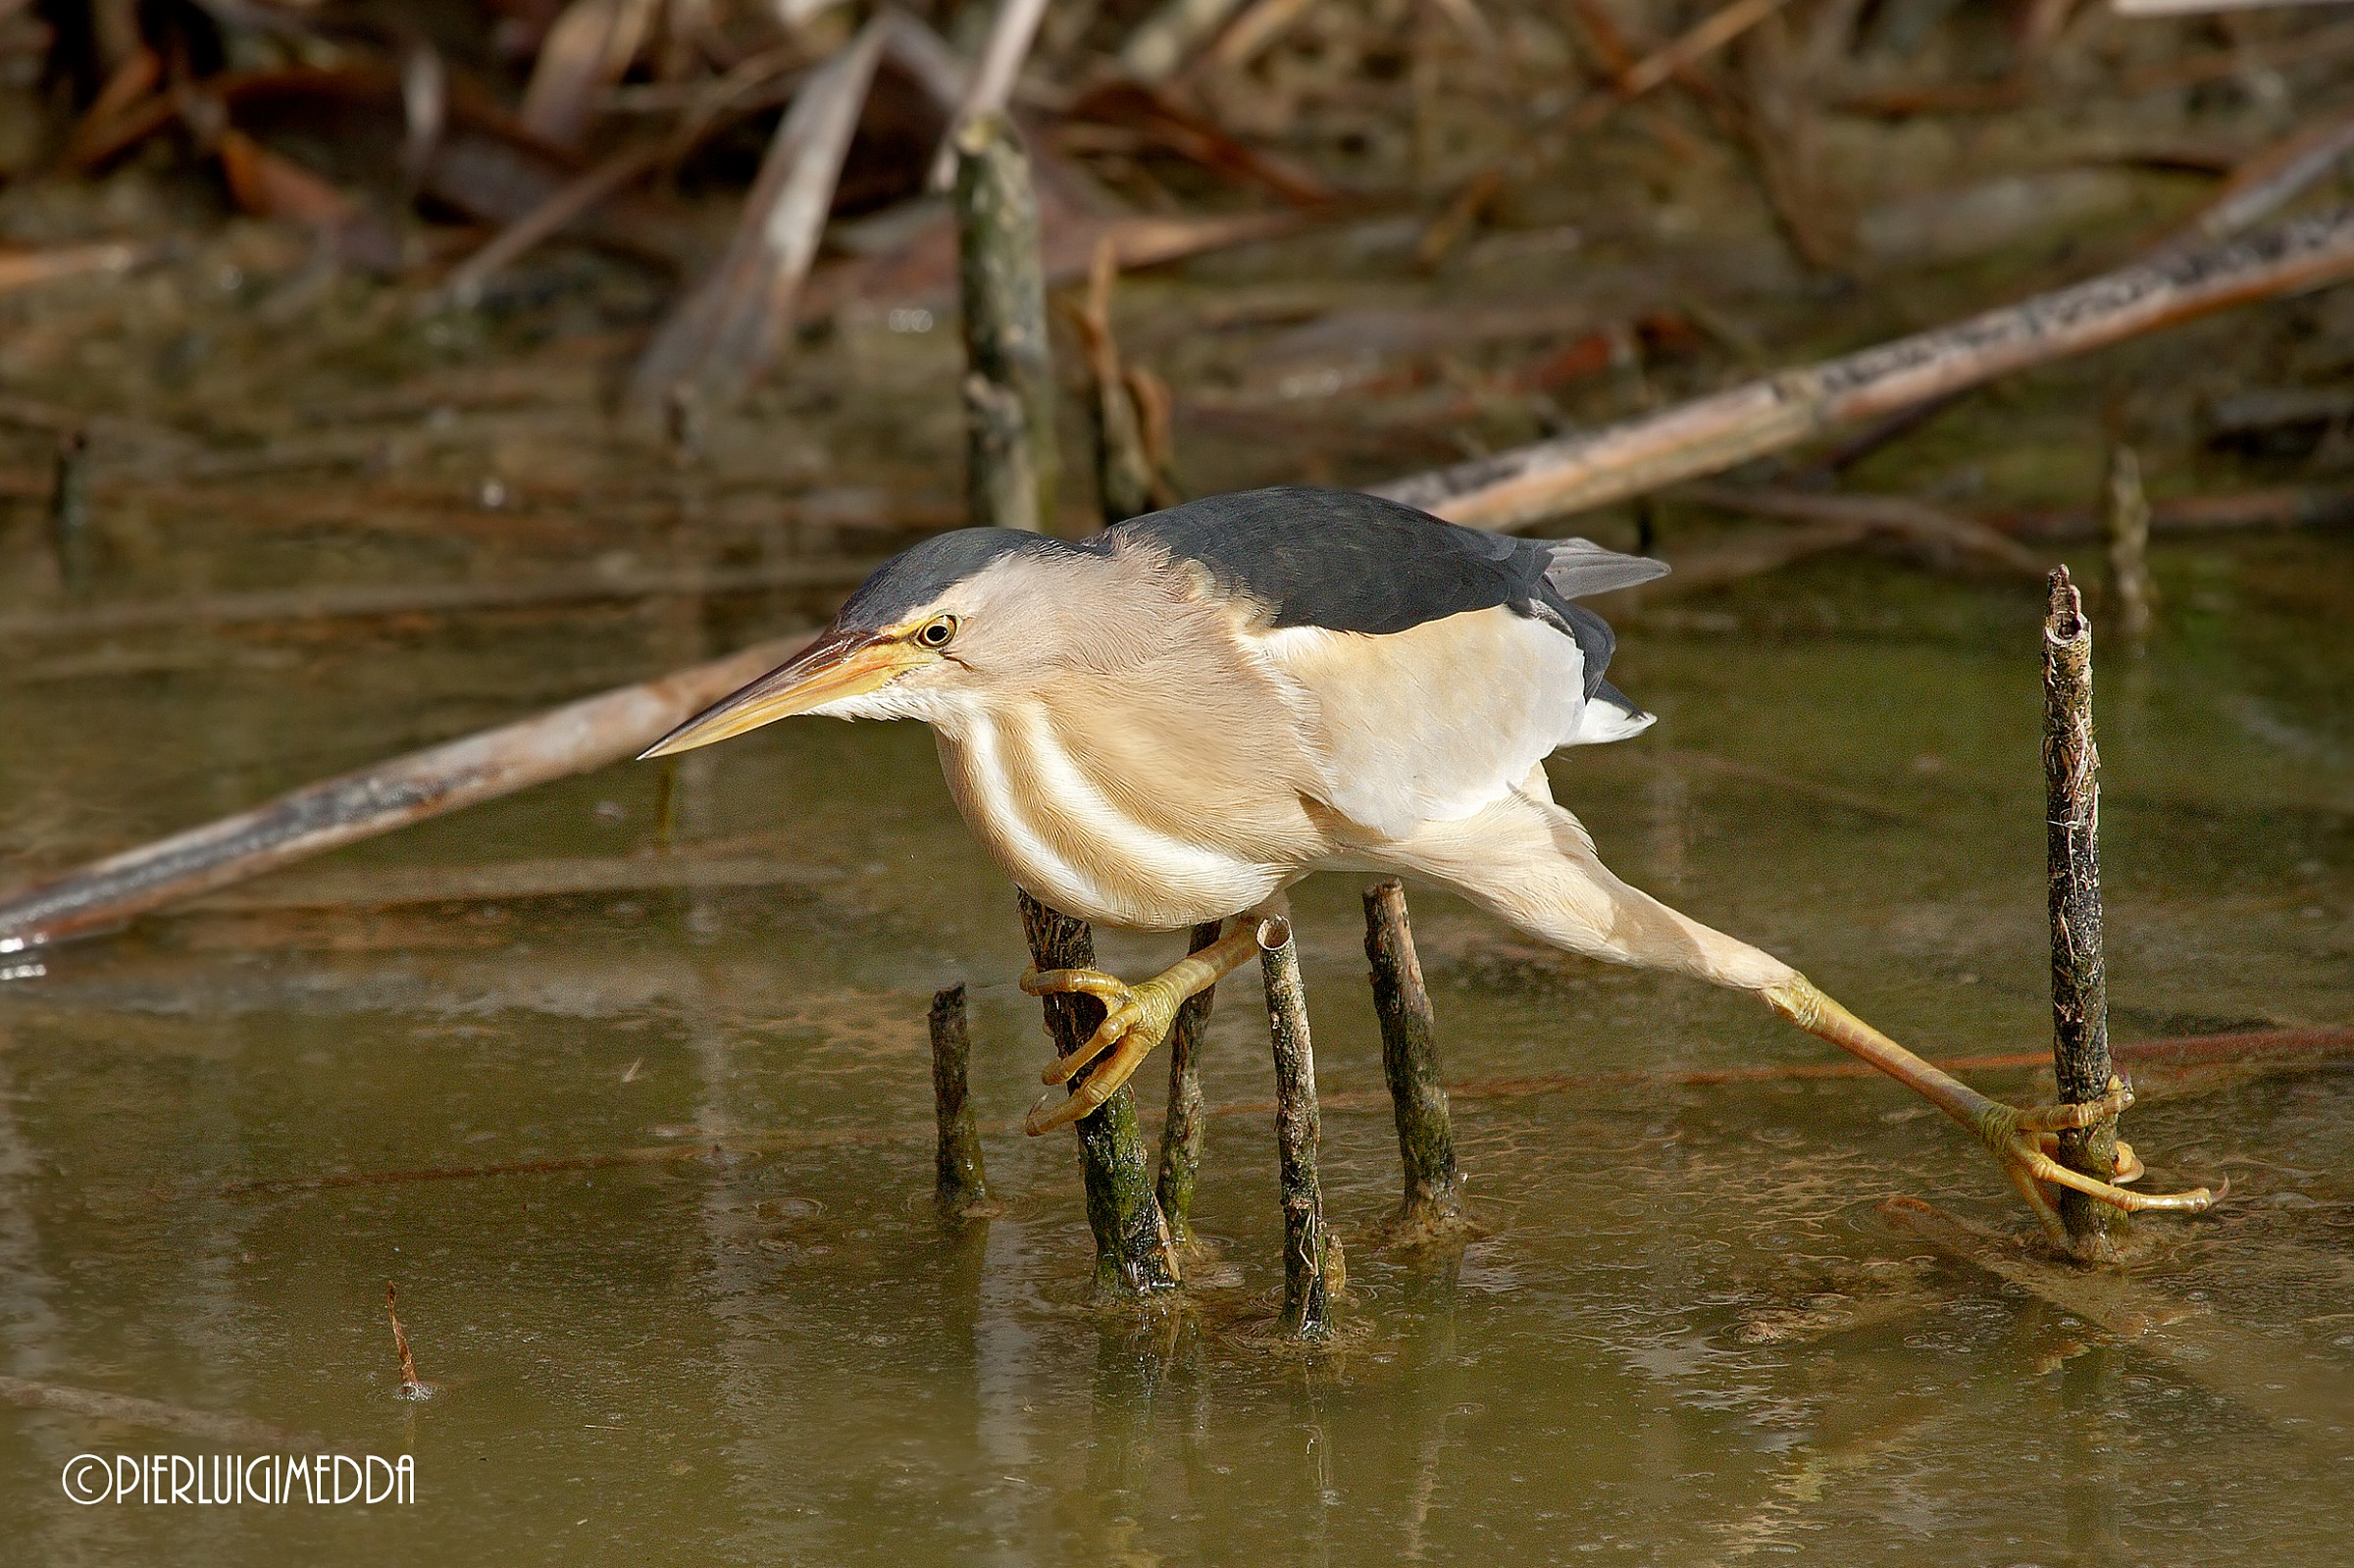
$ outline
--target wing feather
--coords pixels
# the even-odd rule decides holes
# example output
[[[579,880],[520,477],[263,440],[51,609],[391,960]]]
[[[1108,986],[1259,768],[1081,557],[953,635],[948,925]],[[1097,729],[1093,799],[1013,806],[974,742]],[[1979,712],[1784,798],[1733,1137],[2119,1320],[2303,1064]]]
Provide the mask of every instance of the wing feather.
[[[1501,607],[1459,614],[1381,636],[1297,627],[1254,634],[1261,656],[1305,698],[1324,803],[1361,827],[1387,836],[1401,836],[1421,822],[1464,819],[1507,795],[1551,752],[1576,740],[1587,703],[1583,656],[1577,642],[1542,621]]]

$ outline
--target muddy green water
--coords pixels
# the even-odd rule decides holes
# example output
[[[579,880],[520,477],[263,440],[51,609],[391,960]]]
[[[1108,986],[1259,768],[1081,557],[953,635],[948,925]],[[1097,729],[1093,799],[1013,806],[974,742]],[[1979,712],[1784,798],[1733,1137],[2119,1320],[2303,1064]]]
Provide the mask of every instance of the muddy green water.
[[[2236,1336],[2232,1356],[2159,1356],[1934,1254],[1874,1212],[1900,1191],[2002,1227],[2024,1223],[1986,1158],[1896,1088],[1866,1081],[1493,1088],[1502,1080],[1820,1061],[1828,1052],[1739,999],[1550,955],[1431,893],[1415,904],[1476,1211],[1491,1234],[1456,1254],[1402,1258],[1371,1244],[1398,1180],[1352,883],[1328,878],[1297,895],[1323,1095],[1328,1208],[1352,1249],[1343,1342],[1306,1355],[1267,1341],[1280,1275],[1264,1019],[1248,974],[1222,992],[1204,1067],[1214,1106],[1197,1221],[1216,1245],[1183,1297],[1141,1312],[1093,1310],[1073,1145],[1014,1131],[1044,1053],[1008,889],[965,840],[920,730],[805,721],[699,756],[681,769],[670,808],[681,846],[742,845],[798,869],[777,885],[390,909],[182,914],[48,955],[0,986],[0,1371],[263,1420],[416,1465],[410,1506],[74,1506],[60,1479],[76,1454],[262,1452],[67,1413],[0,1407],[0,1555],[13,1562],[1120,1563],[1623,1562],[2315,1563],[2354,1561],[2354,1077],[2338,1067],[2143,1075],[2126,1130],[2162,1185],[2231,1179],[2231,1201],[2208,1219],[2157,1222],[2136,1290],[2199,1308]],[[1868,564],[1823,564],[1630,628],[1612,675],[1664,719],[1642,742],[1556,760],[1556,783],[1622,871],[1686,909],[1786,954],[1860,1012],[1933,1054],[2034,1050],[2046,1040],[2034,590],[1946,583]],[[2112,990],[2120,1038],[2354,1020],[2354,597],[2342,537],[2170,544],[2165,633],[2146,663],[2102,662]],[[703,632],[617,612],[276,646],[189,642],[114,661],[23,658],[0,682],[0,796],[13,859],[53,865],[234,808],[290,784],[691,656]],[[347,868],[631,853],[656,842],[660,772],[616,768],[347,853]],[[975,987],[975,1086],[1002,1217],[951,1234],[932,1216],[926,1000],[957,979]],[[394,1280],[433,1399],[400,1400],[383,1299]],[[710,1146],[721,1154],[498,1175],[481,1167]],[[1176,938],[1112,937],[1114,967],[1156,965]],[[2033,1074],[1978,1075],[2026,1097]]]

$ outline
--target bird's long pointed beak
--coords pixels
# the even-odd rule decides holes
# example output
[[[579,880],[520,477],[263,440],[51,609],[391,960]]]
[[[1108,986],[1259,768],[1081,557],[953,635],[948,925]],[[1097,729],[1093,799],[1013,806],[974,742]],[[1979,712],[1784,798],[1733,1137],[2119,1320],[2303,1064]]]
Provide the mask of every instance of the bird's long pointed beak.
[[[864,630],[836,629],[825,633],[789,663],[753,682],[687,721],[640,754],[640,760],[672,755],[730,738],[784,718],[808,712],[829,702],[873,691],[901,673],[936,657],[904,640]]]

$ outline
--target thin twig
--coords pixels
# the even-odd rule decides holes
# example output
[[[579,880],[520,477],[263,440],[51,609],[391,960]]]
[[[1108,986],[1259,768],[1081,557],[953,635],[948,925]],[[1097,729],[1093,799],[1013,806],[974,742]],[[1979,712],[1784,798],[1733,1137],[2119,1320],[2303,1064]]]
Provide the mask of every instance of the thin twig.
[[[2234,305],[2309,289],[2354,274],[2354,208],[2339,208],[2211,251],[2145,262],[1959,323],[1754,382],[1628,422],[1517,449],[1378,486],[1374,492],[1457,522],[1509,531],[1710,473],[1986,380],[2104,346]]]
[[[650,682],[629,685],[289,792],[265,805],[94,863],[67,875],[0,896],[0,954],[115,927],[141,913],[220,888],[333,848],[631,756],[697,710],[797,653],[808,639],[800,636],[755,646]]]
[[[768,368],[793,319],[794,298],[813,262],[848,148],[891,27],[880,16],[805,79],[774,134],[727,252],[697,287],[675,307],[631,375],[630,403],[642,412],[659,409],[682,382],[705,405],[737,398]]]
[[[1617,106],[1648,92],[1718,50],[1788,4],[1790,0],[1733,0],[1683,34],[1640,60],[1618,75],[1609,95],[1588,99],[1570,119],[1572,129],[1592,129]]]
[[[411,1400],[423,1400],[433,1397],[435,1389],[419,1377],[408,1335],[397,1309],[397,1289],[389,1280],[386,1285],[385,1300],[400,1373],[399,1397]]]

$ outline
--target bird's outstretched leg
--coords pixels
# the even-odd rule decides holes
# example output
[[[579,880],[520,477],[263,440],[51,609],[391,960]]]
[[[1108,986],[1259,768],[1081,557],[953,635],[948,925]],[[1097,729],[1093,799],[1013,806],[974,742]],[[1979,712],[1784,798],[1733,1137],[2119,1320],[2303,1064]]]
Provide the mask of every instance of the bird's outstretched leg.
[[[1049,1065],[1041,1077],[1049,1085],[1065,1084],[1093,1062],[1097,1066],[1062,1099],[1045,1095],[1025,1116],[1024,1129],[1033,1137],[1069,1124],[1093,1112],[1123,1085],[1169,1031],[1182,1004],[1258,954],[1256,921],[1245,918],[1211,945],[1186,957],[1153,978],[1132,986],[1108,974],[1095,969],[1026,970],[1019,984],[1030,994],[1079,993],[1097,996],[1106,1004],[1106,1017],[1082,1047]]]
[[[2168,1194],[2142,1194],[2064,1168],[2052,1156],[2057,1133],[2114,1116],[2131,1101],[2130,1090],[2117,1081],[2103,1099],[2079,1104],[2021,1108],[1988,1098],[1864,1023],[1785,963],[1747,943],[1696,922],[1622,882],[1602,863],[1581,824],[1553,801],[1541,767],[1511,795],[1466,820],[1421,825],[1409,835],[1381,843],[1372,856],[1387,869],[1436,879],[1523,930],[1561,947],[1607,961],[1670,971],[1760,995],[1774,1011],[1914,1089],[1966,1128],[1990,1149],[2055,1244],[2073,1251],[2045,1186],[2070,1187],[2122,1210],[2204,1211],[2221,1195],[2206,1189]],[[2120,1143],[2121,1182],[2141,1175],[2140,1163]]]
[[[1879,1033],[1799,975],[1759,989],[1773,1011],[1912,1087],[1976,1136],[1990,1149],[2054,1244],[2064,1250],[2074,1250],[2062,1220],[2043,1189],[2045,1184],[2068,1187],[2124,1211],[2202,1212],[2212,1206],[2218,1194],[2205,1188],[2170,1194],[2139,1193],[2061,1166],[2052,1156],[2057,1134],[2118,1115],[2133,1101],[2130,1088],[2114,1076],[2103,1098],[2091,1102],[2016,1107],[1991,1099]],[[2119,1182],[2135,1180],[2142,1172],[2141,1163],[2121,1140]]]

